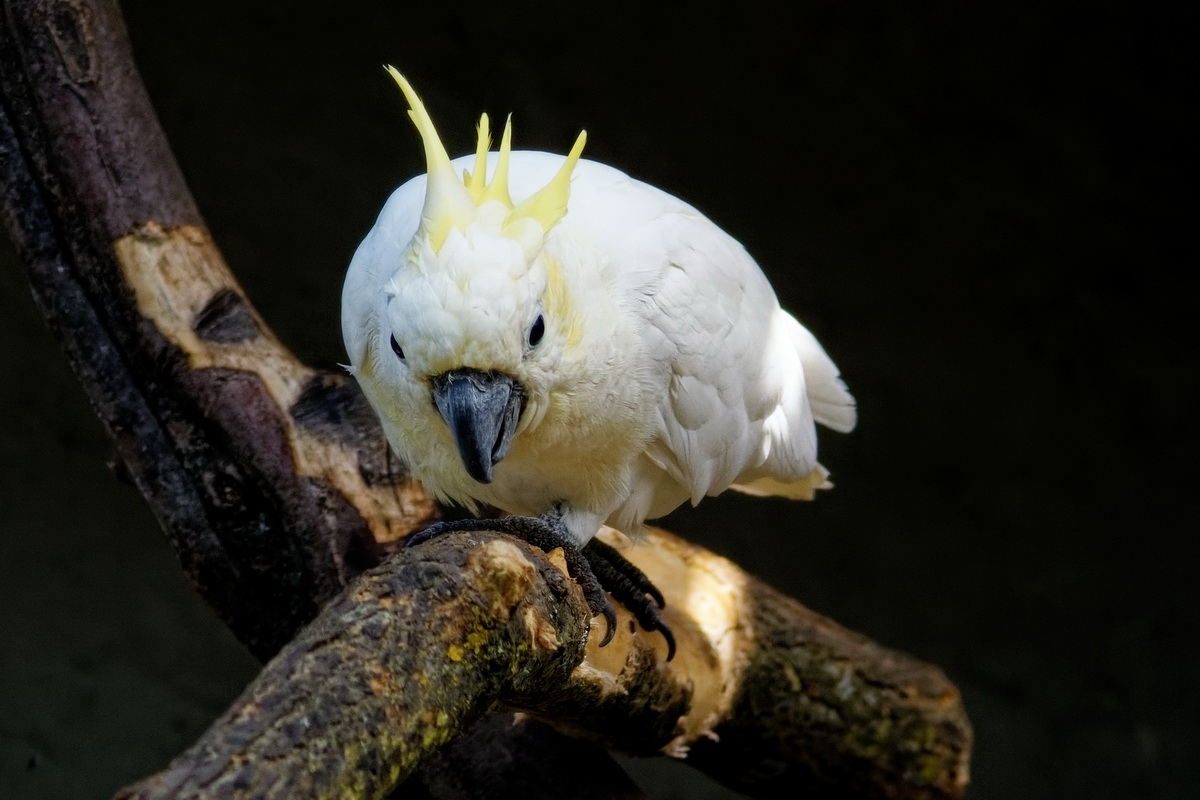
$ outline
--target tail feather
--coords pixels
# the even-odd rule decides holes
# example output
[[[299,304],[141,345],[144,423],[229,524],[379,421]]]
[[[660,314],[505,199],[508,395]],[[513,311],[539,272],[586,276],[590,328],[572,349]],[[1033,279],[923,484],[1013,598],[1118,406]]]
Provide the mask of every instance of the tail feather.
[[[843,434],[849,432],[856,426],[857,414],[855,400],[842,380],[838,368],[819,343],[813,334],[793,319],[792,323],[792,337],[803,367],[808,395],[815,421]]]

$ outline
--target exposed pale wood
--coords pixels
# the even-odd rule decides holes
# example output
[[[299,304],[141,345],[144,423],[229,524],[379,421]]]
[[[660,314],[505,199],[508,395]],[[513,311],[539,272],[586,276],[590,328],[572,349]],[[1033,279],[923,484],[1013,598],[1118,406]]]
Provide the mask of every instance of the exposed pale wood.
[[[681,653],[667,665],[660,636],[630,632],[627,613],[611,646],[583,648],[582,600],[543,555],[494,536],[437,541],[391,557],[401,537],[436,513],[428,496],[388,456],[379,427],[352,381],[297,363],[255,312],[208,236],[150,108],[133,64],[118,9],[111,0],[4,0],[0,44],[0,211],[29,273],[35,296],[110,434],[124,469],[146,497],[195,586],[243,641],[270,664],[245,695],[196,747],[138,789],[239,786],[257,797],[272,774],[302,797],[350,789],[375,797],[501,701],[578,735],[637,753],[665,752],[680,757],[748,793],[772,796],[801,787],[820,797],[960,797],[965,787],[971,732],[958,695],[938,669],[872,643],[762,586],[722,559],[657,531],[628,554],[664,591]],[[597,776],[612,769],[602,755],[540,730],[538,759],[584,758]],[[457,681],[454,691],[414,678],[432,668]],[[528,797],[562,796],[562,785],[522,786]],[[430,761],[442,771],[473,759],[469,751]],[[429,793],[453,783],[433,773],[419,782]],[[515,735],[506,752],[519,759],[527,739]],[[613,780],[610,795],[628,796],[627,784]],[[291,726],[272,723],[303,711]],[[491,721],[498,740],[510,729]],[[537,777],[535,760],[520,772]]]
[[[160,130],[134,66],[118,10],[110,0],[6,2],[2,50],[4,211],[10,234],[28,268],[34,295],[114,441],[116,455],[161,522],[193,583],[243,641],[261,658],[273,654],[348,578],[379,560],[391,541],[433,513],[433,505],[396,464],[388,463],[379,426],[346,376],[315,371],[295,361],[260,319],[213,245]]]
[[[957,691],[936,668],[870,642],[756,582],[726,560],[660,531],[651,531],[649,543],[629,550],[678,604],[669,615],[680,645],[676,659],[665,663],[659,636],[630,629],[631,615],[622,609],[618,636],[603,649],[587,636],[587,607],[561,561],[495,533],[449,534],[395,556],[361,577],[275,658],[229,712],[169,768],[118,795],[123,800],[302,797],[381,797],[452,737],[498,703],[532,714],[573,734],[637,755],[673,754],[753,796],[774,797],[801,788],[825,797],[960,798],[966,783],[970,733]]]
[[[343,375],[311,370],[292,359],[257,316],[212,243],[150,106],[131,55],[123,21],[114,0],[4,0],[0,22],[0,214],[29,275],[35,298],[114,443],[116,468],[142,491],[193,584],[240,639],[261,659],[275,654],[350,577],[379,562],[398,535],[434,513],[431,501],[388,456],[381,431],[357,387]],[[618,772],[608,757],[545,730],[508,737],[501,728],[482,755],[529,765],[532,758],[570,757],[606,776]],[[561,788],[531,771],[521,787],[527,797],[561,798]],[[438,786],[437,771],[472,758],[452,751],[427,779]],[[162,295],[148,303],[145,290],[156,283]],[[625,791],[625,781],[612,783],[614,797]],[[532,738],[539,745],[535,753],[523,750]]]

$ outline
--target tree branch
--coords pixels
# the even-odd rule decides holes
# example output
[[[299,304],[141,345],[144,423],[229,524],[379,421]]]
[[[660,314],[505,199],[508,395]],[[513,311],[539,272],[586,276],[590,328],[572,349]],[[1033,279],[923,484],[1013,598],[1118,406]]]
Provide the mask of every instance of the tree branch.
[[[570,593],[569,580],[540,555],[505,538],[448,536],[419,549],[419,557],[397,557],[363,575],[284,648],[209,732],[164,772],[118,795],[122,798],[288,798],[381,797],[431,753],[468,728],[515,686],[558,685],[581,655],[588,614],[581,598],[562,604],[555,600]]]
[[[118,457],[158,517],[196,588],[258,657],[272,655],[352,575],[379,560],[385,546],[434,513],[432,503],[398,466],[388,465],[379,426],[346,376],[316,372],[293,359],[256,314],[204,229],[137,76],[117,8],[105,0],[5,2],[2,53],[4,214],[18,251],[28,266],[35,297],[113,439]]]
[[[588,609],[577,586],[566,577],[565,564],[498,533],[446,535],[394,557],[362,576],[274,659],[225,716],[165,771],[119,794],[123,800],[363,796],[380,797],[445,743],[498,703],[532,714],[574,734],[635,754],[671,753],[752,796],[772,796],[804,790],[823,797],[954,798],[963,794],[970,734],[956,690],[936,668],[870,642],[756,582],[724,559],[656,530],[646,548],[631,548],[665,594],[680,601],[667,609],[680,644],[677,659],[665,663],[661,638],[633,628],[632,616],[621,608],[617,637],[605,648],[585,643]]]
[[[379,426],[351,380],[300,365],[260,319],[212,243],[158,126],[132,62],[123,24],[113,0],[4,0],[0,42],[0,211],[29,273],[35,297],[114,441],[119,460],[151,506],[196,588],[255,654],[273,660],[228,714],[164,773],[132,788],[129,796],[204,795],[212,787],[259,796],[287,785],[297,797],[350,790],[376,797],[501,701],[565,730],[639,754],[666,751],[751,794],[806,787],[819,797],[958,797],[963,793],[971,733],[957,693],[937,669],[873,644],[762,586],[725,561],[658,531],[628,554],[666,594],[680,655],[664,664],[661,639],[634,631],[623,608],[618,636],[607,648],[583,647],[585,616],[577,591],[541,554],[497,536],[453,537],[389,557],[403,537],[437,514],[431,499],[388,456]],[[540,774],[531,762],[578,756],[578,746],[544,729],[510,725],[488,722],[527,777]],[[444,771],[473,758],[461,745],[420,783],[432,794],[453,783]],[[589,774],[612,773],[612,764],[596,749],[586,750]],[[526,796],[562,796],[562,782],[544,781]],[[627,782],[613,779],[608,796],[630,796]],[[521,753],[530,735],[543,745],[536,754]]]
[[[112,0],[4,0],[0,40],[0,214],[28,272],[34,297],[114,443],[117,462],[145,496],[194,586],[242,641],[260,658],[270,658],[353,575],[378,562],[402,535],[434,516],[433,502],[389,459],[379,426],[352,381],[302,366],[279,344],[250,305],[206,232],[136,73],[120,11]],[[528,763],[533,756],[581,755],[577,744],[540,730],[489,741],[486,757]],[[599,775],[617,772],[605,754],[589,750],[584,759]],[[560,786],[532,781],[526,785],[528,797],[560,797]],[[540,744],[535,752],[521,749],[532,737]],[[614,784],[614,797],[625,791],[625,781]],[[470,760],[462,753],[449,764]]]

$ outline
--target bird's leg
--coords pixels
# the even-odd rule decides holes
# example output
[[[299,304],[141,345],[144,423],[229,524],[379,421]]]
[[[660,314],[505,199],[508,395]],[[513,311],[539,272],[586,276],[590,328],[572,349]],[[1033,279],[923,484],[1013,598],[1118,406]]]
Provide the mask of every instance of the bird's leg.
[[[606,596],[604,587],[593,570],[593,566],[574,542],[556,510],[541,517],[512,516],[495,519],[465,519],[437,523],[409,537],[405,542],[406,548],[418,544],[441,534],[453,531],[475,531],[492,530],[512,535],[548,553],[557,548],[562,548],[569,574],[581,588],[593,616],[603,615],[606,621],[606,633],[599,646],[607,645],[614,636],[617,622],[615,611]]]
[[[628,608],[646,631],[660,631],[668,645],[667,661],[672,660],[676,649],[674,637],[661,615],[661,609],[665,607],[665,601],[661,593],[645,574],[614,548],[601,540],[594,538],[581,550],[599,581],[616,599]]]

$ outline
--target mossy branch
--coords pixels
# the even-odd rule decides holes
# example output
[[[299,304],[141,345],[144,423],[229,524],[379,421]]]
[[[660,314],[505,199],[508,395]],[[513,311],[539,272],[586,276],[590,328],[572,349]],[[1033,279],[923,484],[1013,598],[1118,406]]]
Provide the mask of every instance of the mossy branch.
[[[870,642],[752,580],[726,560],[657,530],[645,545],[626,548],[678,605],[667,607],[679,639],[679,656],[668,664],[659,637],[632,628],[632,617],[622,609],[618,636],[606,648],[587,643],[587,606],[561,561],[494,532],[448,534],[395,556],[361,576],[274,658],[238,701],[198,742],[164,771],[120,793],[119,800],[382,797],[448,741],[466,732],[485,713],[500,703],[609,747],[644,755],[671,753],[750,795],[769,797],[804,789],[825,797],[954,798],[963,794],[970,733],[957,692],[936,668]]]
[[[680,654],[666,665],[661,638],[631,631],[627,614],[609,647],[583,646],[586,621],[578,592],[545,555],[497,536],[451,537],[397,553],[402,537],[437,515],[430,497],[388,456],[378,423],[347,376],[313,370],[293,358],[258,316],[212,242],[164,139],[132,61],[123,23],[114,0],[3,0],[0,56],[0,213],[28,271],[36,299],[110,434],[123,469],[144,494],[196,588],[251,650],[270,663],[234,708],[168,770],[131,789],[129,797],[220,788],[222,796],[259,796],[291,786],[291,797],[382,793],[421,763],[431,764],[416,782],[434,796],[455,780],[437,778],[486,750],[476,738],[430,757],[499,702],[535,715],[560,729],[632,752],[678,756],[747,793],[771,796],[804,788],[821,797],[959,797],[965,784],[971,733],[957,693],[937,669],[869,642],[754,581],[728,562],[658,531],[626,554],[665,592]],[[537,763],[562,759],[593,776],[615,774],[610,760],[544,728],[508,725],[485,719],[502,753],[522,761],[523,797],[563,797],[564,783]],[[632,796],[627,781],[612,777],[606,796]],[[480,771],[473,796],[497,791]]]

